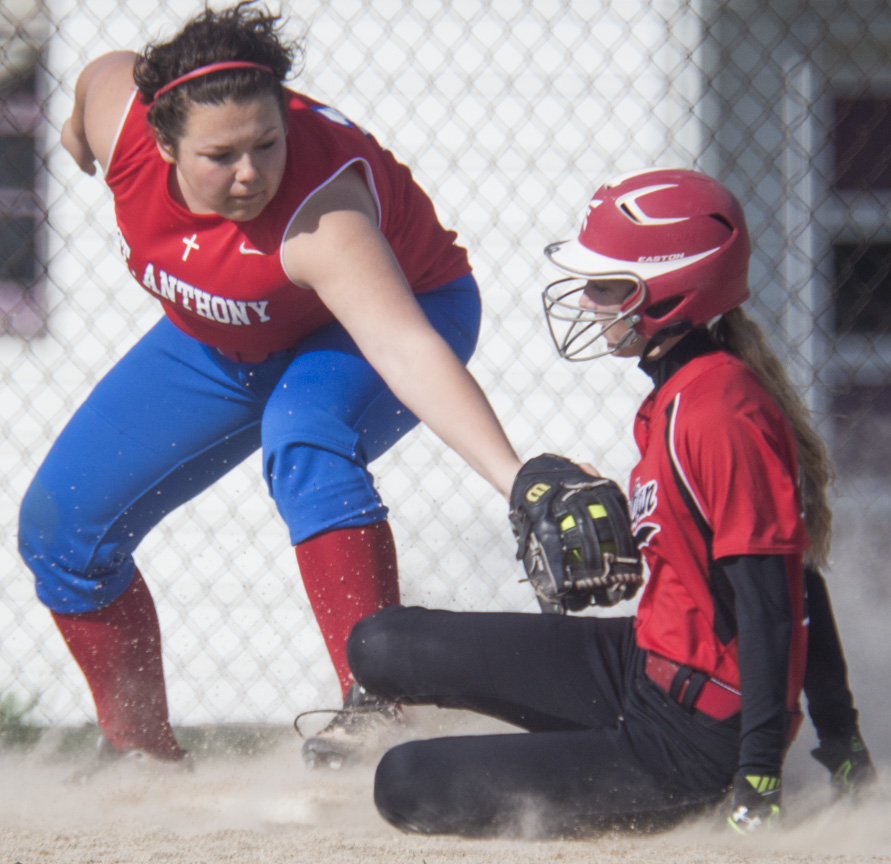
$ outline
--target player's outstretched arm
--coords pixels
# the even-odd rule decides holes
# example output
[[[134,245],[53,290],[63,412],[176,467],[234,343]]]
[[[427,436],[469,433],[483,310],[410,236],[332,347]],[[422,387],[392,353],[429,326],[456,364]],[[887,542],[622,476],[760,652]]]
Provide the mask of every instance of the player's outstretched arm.
[[[360,174],[348,170],[312,198],[299,212],[284,248],[285,268],[294,281],[315,290],[326,306],[351,335],[362,352],[397,397],[437,435],[506,498],[521,465],[483,391],[452,350],[430,324],[416,300],[378,224],[376,206]]]

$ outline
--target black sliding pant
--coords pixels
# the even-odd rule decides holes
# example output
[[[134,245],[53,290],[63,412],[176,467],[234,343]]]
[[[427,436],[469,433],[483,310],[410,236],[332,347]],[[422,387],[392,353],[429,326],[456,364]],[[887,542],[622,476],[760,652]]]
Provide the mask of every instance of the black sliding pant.
[[[510,832],[538,836],[566,836],[615,826],[666,827],[689,813],[717,803],[726,793],[736,768],[739,743],[739,716],[719,722],[674,702],[642,672],[645,656],[634,641],[633,618],[602,618],[510,613],[458,613],[396,606],[388,608],[356,624],[348,645],[348,659],[358,682],[370,691],[409,705],[430,704],[485,713],[529,731],[520,733],[449,737],[407,742],[388,751],[379,764],[375,780],[375,801],[383,817],[405,831],[483,836]]]

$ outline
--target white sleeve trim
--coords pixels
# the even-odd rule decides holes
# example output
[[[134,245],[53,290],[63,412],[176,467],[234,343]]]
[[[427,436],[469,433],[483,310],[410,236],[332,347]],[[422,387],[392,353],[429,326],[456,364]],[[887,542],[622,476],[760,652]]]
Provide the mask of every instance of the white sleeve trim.
[[[106,176],[112,164],[119,139],[125,122],[129,114],[137,94],[138,90],[134,89],[128,101],[115,133],[109,153],[108,160],[103,176]]]
[[[305,205],[310,201],[313,196],[332,182],[346,170],[354,165],[358,164],[362,166],[368,188],[374,199],[378,216],[378,227],[380,228],[382,217],[382,210],[379,196],[377,192],[371,167],[367,160],[357,157],[346,162],[334,173],[309,193],[295,210],[285,226],[280,243],[280,261],[283,271],[289,280],[298,287],[304,287],[293,280],[287,272],[284,261],[284,243],[293,223]]]

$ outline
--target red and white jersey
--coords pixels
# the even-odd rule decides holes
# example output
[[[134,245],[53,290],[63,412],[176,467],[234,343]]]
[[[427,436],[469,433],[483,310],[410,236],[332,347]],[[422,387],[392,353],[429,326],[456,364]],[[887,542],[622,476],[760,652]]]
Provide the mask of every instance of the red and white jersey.
[[[261,359],[270,353],[295,346],[304,336],[333,319],[315,293],[292,283],[284,271],[281,258],[282,241],[294,214],[311,195],[349,166],[359,166],[377,203],[381,229],[414,292],[421,293],[470,273],[466,251],[455,243],[456,234],[441,227],[430,199],[413,180],[409,169],[337,111],[301,95],[288,92],[287,166],[278,192],[257,218],[240,223],[215,215],[198,215],[177,203],[167,191],[171,166],[161,158],[146,118],[147,109],[134,94],[116,138],[105,179],[112,190],[122,252],[132,276],[159,300],[168,318],[190,336],[242,359]]]
[[[635,422],[635,436],[642,458],[631,475],[630,504],[633,527],[650,573],[637,612],[637,639],[639,646],[704,672],[738,690],[739,684],[734,593],[719,568],[710,574],[709,561],[739,555],[784,555],[795,626],[791,650],[787,708],[794,709],[803,683],[807,634],[804,611],[802,554],[809,543],[801,515],[796,442],[788,420],[744,363],[726,352],[713,352],[692,359],[643,402]]]

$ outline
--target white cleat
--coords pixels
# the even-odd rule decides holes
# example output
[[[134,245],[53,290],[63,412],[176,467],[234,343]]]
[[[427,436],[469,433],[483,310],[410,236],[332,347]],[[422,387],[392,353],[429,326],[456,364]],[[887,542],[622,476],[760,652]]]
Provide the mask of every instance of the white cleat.
[[[346,765],[353,765],[368,762],[381,755],[395,741],[396,733],[404,728],[405,722],[401,709],[395,704],[383,698],[368,693],[357,684],[353,684],[347,693],[342,709],[336,710],[334,718],[319,732],[305,740],[302,750],[303,759],[309,769],[322,768],[338,770]],[[304,712],[295,719],[295,727],[300,735],[299,722],[302,717],[315,712]]]

